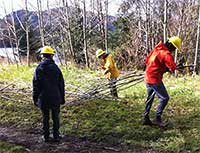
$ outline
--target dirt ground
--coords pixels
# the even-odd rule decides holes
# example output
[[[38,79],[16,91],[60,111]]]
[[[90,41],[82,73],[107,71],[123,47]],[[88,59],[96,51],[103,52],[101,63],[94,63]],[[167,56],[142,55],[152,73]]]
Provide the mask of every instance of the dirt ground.
[[[58,143],[52,142],[51,143],[47,143],[43,142],[41,130],[39,129],[19,129],[17,128],[0,126],[0,140],[6,142],[7,142],[25,147],[28,152],[35,153],[113,153],[117,152],[122,153],[152,153],[156,152],[151,149],[139,148],[124,146],[120,145],[116,146],[113,146],[101,143],[92,142],[85,139],[77,138],[78,137],[64,135],[62,140]]]

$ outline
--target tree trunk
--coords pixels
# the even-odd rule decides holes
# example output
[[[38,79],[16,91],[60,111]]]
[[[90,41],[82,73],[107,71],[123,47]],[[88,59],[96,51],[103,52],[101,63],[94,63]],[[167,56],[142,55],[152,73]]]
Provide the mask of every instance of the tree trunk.
[[[150,13],[149,15],[150,11],[150,0],[146,0],[145,3],[146,1],[146,8],[145,9],[146,13],[145,11],[146,17],[145,25],[146,29],[145,31],[146,33],[146,53],[147,55],[150,51],[150,47],[148,46],[150,46],[149,41],[149,33],[150,25],[149,24],[150,20],[149,22],[149,17]]]
[[[86,16],[86,11],[85,0],[83,0],[83,32],[84,46],[84,51],[85,57],[86,65],[89,69],[89,59],[87,50],[87,46],[86,33],[86,23],[87,25]]]
[[[163,29],[163,39],[165,43],[167,39],[167,13],[168,1],[166,0],[164,2],[164,16]]]
[[[102,10],[102,4],[101,0],[97,0],[97,12],[98,18],[97,16],[99,25],[99,30],[101,34],[102,40],[104,40],[105,36],[104,21],[103,23],[104,19],[104,16]],[[102,46],[104,43],[103,41]]]
[[[42,46],[45,46],[44,33],[43,19],[42,14],[42,7],[41,0],[37,0],[38,13],[39,23],[39,28],[41,39]]]
[[[105,0],[104,4],[105,2],[105,49],[108,54],[108,0]]]
[[[197,68],[198,60],[198,54],[200,53],[199,49],[199,45],[200,33],[200,0],[198,2],[198,5],[199,12],[198,16],[199,16],[198,21],[197,36],[196,45],[195,52],[194,67],[193,73],[194,75],[197,74],[198,70]]]
[[[27,0],[25,0],[26,15],[26,22],[25,20],[26,24],[26,34],[27,48],[27,65],[30,66],[30,51],[29,36],[29,18],[28,11]]]
[[[66,6],[66,10],[67,24],[67,33],[69,41],[70,49],[71,58],[69,59],[71,59],[71,63],[75,63],[75,55],[73,47],[71,34],[70,25],[69,10],[68,2],[66,0],[65,4],[66,2],[65,8]]]
[[[15,36],[16,49],[18,58],[20,63],[21,63],[21,58],[19,52],[19,46],[17,34],[15,26],[14,15],[14,13],[12,13],[12,17],[11,15],[12,19],[13,32],[14,38]],[[18,65],[18,62],[16,58],[15,59],[15,60]],[[13,53],[14,55],[14,52]],[[15,55],[14,56],[15,58]]]
[[[4,19],[4,20],[6,24],[6,28],[8,29],[6,29],[8,32],[8,37],[10,45],[12,49],[12,54],[13,52],[15,63],[17,60],[14,53],[15,53],[15,50],[13,44],[13,40],[12,39],[10,26],[12,26],[8,23],[7,18],[6,16]],[[7,14],[5,7],[4,8],[5,14]],[[9,60],[10,61],[10,55],[8,58]],[[6,45],[6,47],[7,47],[7,46]],[[9,63],[10,63],[10,62],[9,62]]]

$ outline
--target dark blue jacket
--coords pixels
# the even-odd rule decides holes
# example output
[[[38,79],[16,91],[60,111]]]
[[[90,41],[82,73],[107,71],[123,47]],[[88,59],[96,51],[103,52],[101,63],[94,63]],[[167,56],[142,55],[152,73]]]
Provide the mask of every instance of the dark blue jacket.
[[[64,81],[62,73],[58,67],[53,60],[54,59],[48,58],[46,58],[38,65],[35,71],[33,79],[33,98],[34,104],[40,107],[40,108],[53,107],[57,107],[65,103],[64,85]]]

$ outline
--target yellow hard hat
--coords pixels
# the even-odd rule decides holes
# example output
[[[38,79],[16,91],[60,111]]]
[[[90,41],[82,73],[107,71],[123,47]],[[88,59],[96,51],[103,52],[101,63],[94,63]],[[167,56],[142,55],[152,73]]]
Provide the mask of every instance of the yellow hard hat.
[[[104,50],[100,49],[99,48],[96,52],[96,57],[98,58],[102,55],[106,53]]]
[[[181,40],[178,36],[174,36],[170,38],[167,40],[175,46],[173,47],[175,47],[179,50],[180,50],[181,44]]]
[[[41,50],[41,54],[50,54],[54,55],[54,49],[52,47],[48,46],[44,46]]]

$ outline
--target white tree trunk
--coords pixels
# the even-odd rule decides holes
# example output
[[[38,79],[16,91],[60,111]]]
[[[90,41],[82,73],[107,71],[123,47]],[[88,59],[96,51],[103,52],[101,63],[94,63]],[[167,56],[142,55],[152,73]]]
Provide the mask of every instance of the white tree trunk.
[[[105,2],[105,49],[108,54],[108,0],[105,0],[104,4]]]
[[[198,5],[199,11],[199,15],[198,13],[199,18],[198,21],[197,36],[196,45],[195,52],[194,67],[193,73],[194,75],[197,74],[197,70],[198,58],[198,54],[200,54],[199,47],[200,32],[200,1],[199,1]]]
[[[83,32],[84,46],[84,51],[86,63],[86,66],[89,67],[89,59],[87,50],[87,46],[86,33],[86,29],[87,25],[86,27],[87,22],[86,11],[85,0],[83,0]]]
[[[71,58],[70,58],[72,63],[74,63],[75,58],[74,60],[75,56],[75,55],[73,47],[71,34],[70,27],[70,23],[69,12],[69,8],[67,0],[66,0],[66,4],[65,7],[66,5],[66,10],[67,24],[67,33],[69,41],[70,49]]]
[[[41,38],[42,46],[45,46],[44,33],[43,19],[42,14],[42,6],[41,2],[42,4],[41,0],[37,0],[38,14],[39,22],[39,26],[40,34]]]
[[[18,58],[20,63],[21,63],[21,59],[19,51],[19,44],[16,30],[15,25],[14,17],[14,13],[13,12],[11,18],[12,16],[13,33],[15,39],[16,47],[16,49]],[[15,59],[15,54],[14,57],[17,64],[18,62],[16,58]],[[14,52],[13,53],[14,55]]]
[[[163,36],[164,38],[163,39],[165,43],[167,39],[167,13],[168,1],[166,0],[164,2],[164,17],[163,30]]]
[[[15,53],[15,49],[13,45],[13,39],[12,41],[11,30],[12,32],[11,27],[15,25],[10,25],[9,21],[8,23],[7,17],[5,17],[4,20],[6,24],[6,28],[8,29],[6,29],[8,32],[8,37],[10,45],[11,46],[14,57],[15,62],[17,62],[17,60],[14,53]],[[4,11],[6,15],[7,13],[6,8],[4,6]],[[8,63],[10,63],[10,56],[8,56]]]
[[[29,22],[28,9],[27,0],[25,0],[26,15],[26,22],[25,20],[26,24],[26,34],[27,48],[27,65],[30,66],[30,51],[29,36]]]

